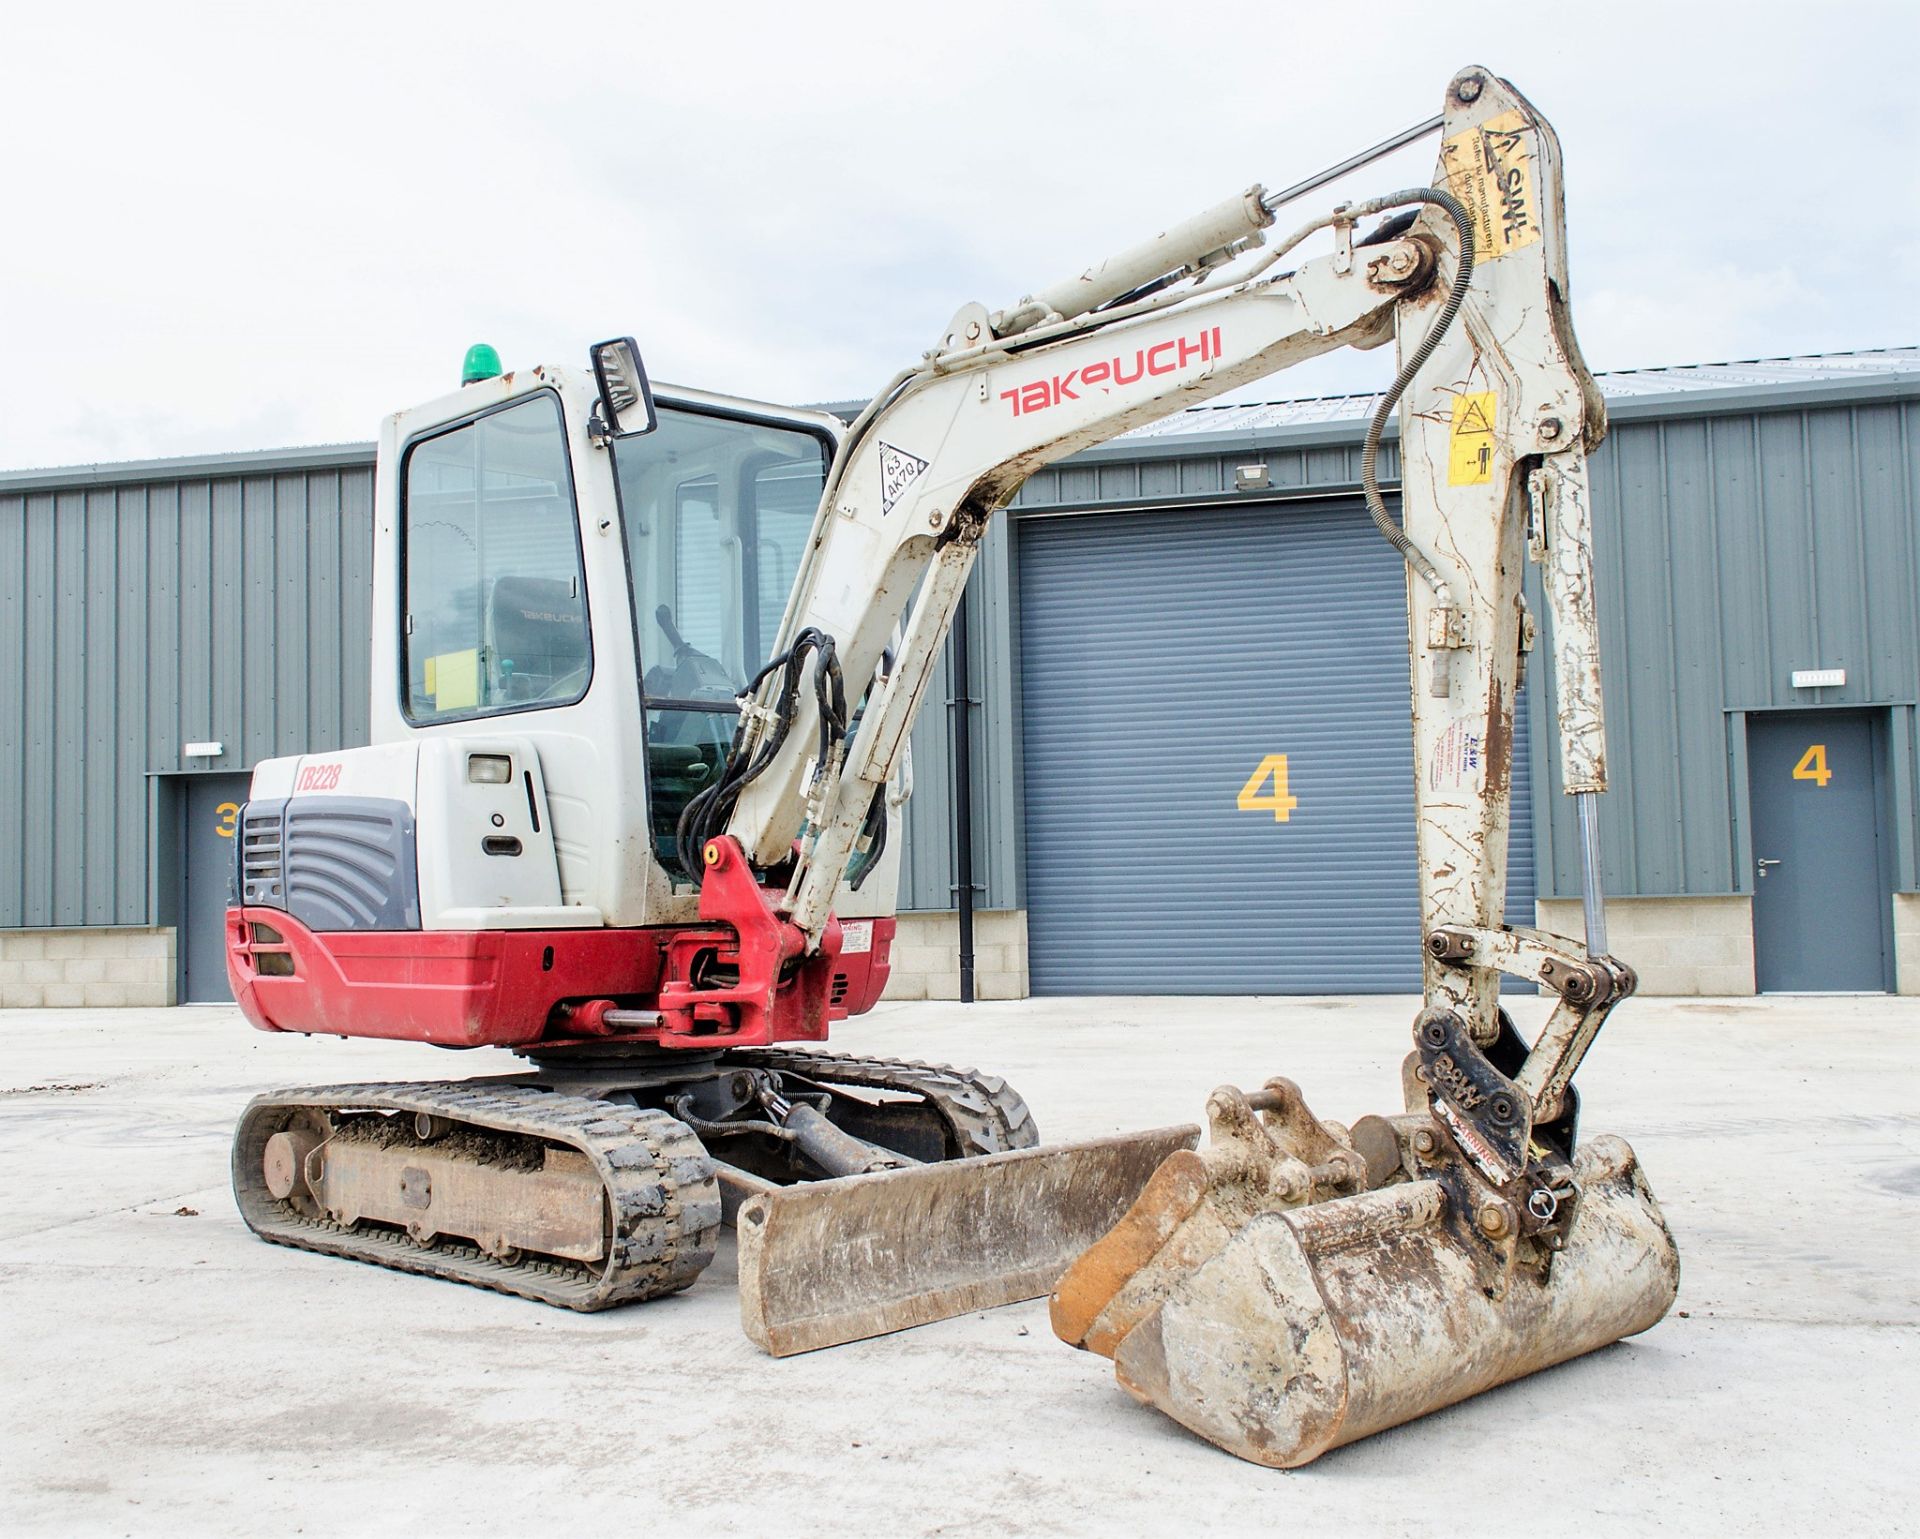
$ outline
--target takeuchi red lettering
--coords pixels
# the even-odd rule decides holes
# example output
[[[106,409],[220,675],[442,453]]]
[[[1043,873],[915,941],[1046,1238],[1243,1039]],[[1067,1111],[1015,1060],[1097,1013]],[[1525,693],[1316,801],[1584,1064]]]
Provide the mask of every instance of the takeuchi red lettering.
[[[1189,336],[1168,339],[1044,379],[1035,380],[1000,392],[998,398],[1009,403],[1015,417],[1082,399],[1081,392],[1097,388],[1102,395],[1110,392],[1104,387],[1133,385],[1146,377],[1164,375],[1193,365],[1213,362],[1222,355],[1221,327],[1213,327]]]

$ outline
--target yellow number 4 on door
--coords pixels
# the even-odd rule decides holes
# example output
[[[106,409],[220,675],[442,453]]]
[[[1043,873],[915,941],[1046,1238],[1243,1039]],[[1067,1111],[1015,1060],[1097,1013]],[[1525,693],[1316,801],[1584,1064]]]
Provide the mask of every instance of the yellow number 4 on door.
[[[1298,798],[1288,793],[1288,757],[1284,754],[1273,754],[1265,757],[1238,793],[1237,804],[1240,811],[1272,811],[1275,822],[1289,822],[1291,812],[1298,804]],[[1271,789],[1264,789],[1271,781]]]
[[[1815,744],[1810,746],[1792,771],[1792,777],[1797,780],[1812,780],[1823,789],[1832,777],[1826,758],[1825,744]]]

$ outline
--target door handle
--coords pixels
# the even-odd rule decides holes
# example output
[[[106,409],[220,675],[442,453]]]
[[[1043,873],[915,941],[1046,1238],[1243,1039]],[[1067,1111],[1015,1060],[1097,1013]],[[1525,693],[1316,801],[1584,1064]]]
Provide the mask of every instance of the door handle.
[[[1758,858],[1756,862],[1758,876],[1763,879],[1769,874],[1769,868],[1782,864],[1782,860],[1777,858]]]

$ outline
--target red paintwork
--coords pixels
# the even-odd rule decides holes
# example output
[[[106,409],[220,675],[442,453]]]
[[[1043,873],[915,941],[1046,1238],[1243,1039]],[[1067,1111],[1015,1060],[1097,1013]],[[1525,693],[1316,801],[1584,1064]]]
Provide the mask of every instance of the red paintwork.
[[[577,929],[550,931],[478,931],[313,932],[284,910],[236,907],[227,912],[227,967],[235,998],[251,1024],[266,1030],[422,1041],[460,1047],[575,1041],[612,1035],[603,1018],[608,1008],[659,1009],[661,1027],[624,1035],[670,1047],[744,1046],[825,1038],[828,1021],[864,1012],[877,1002],[889,975],[894,919],[874,919],[871,950],[842,956],[839,922],[830,923],[821,952],[794,965],[801,933],[773,912],[772,893],[759,889],[733,841],[724,839],[702,889],[700,926],[687,929]],[[719,988],[694,988],[689,973],[703,954],[738,970],[738,982]],[[274,952],[291,958],[292,976],[260,972],[256,958]],[[252,939],[255,924],[279,934],[278,942]]]
[[[703,927],[675,933],[666,946],[666,978],[661,987],[658,1006],[666,1020],[661,1042],[669,1046],[711,1045],[715,1032],[723,1032],[740,1045],[762,1045],[784,1040],[825,1040],[831,987],[843,941],[838,920],[829,920],[818,952],[807,956],[804,932],[774,912],[774,893],[760,886],[735,839],[723,835],[707,843],[699,907]],[[717,986],[695,980],[703,958],[737,971],[737,982]]]
[[[227,968],[235,997],[247,1019],[261,1029],[423,1041],[452,1046],[521,1045],[542,1037],[554,1006],[565,1000],[611,995],[649,997],[658,989],[664,933],[651,930],[578,929],[546,931],[403,931],[314,933],[284,910],[242,907],[227,911]],[[263,975],[254,958],[268,952],[285,952],[293,958],[294,976]],[[256,922],[281,935],[280,943],[251,940]]]

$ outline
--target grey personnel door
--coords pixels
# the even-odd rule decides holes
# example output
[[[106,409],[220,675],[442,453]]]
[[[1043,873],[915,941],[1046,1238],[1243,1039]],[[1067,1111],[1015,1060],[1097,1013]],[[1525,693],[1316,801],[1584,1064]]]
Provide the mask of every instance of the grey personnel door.
[[[248,794],[249,778],[245,773],[186,776],[184,800],[184,892],[181,910],[182,1003],[227,1003],[232,997],[225,972],[224,917],[228,900],[239,808]]]
[[[1886,938],[1890,901],[1880,846],[1873,721],[1866,712],[1826,711],[1754,715],[1748,723],[1754,890],[1755,981],[1760,992],[1875,992],[1887,987]]]

